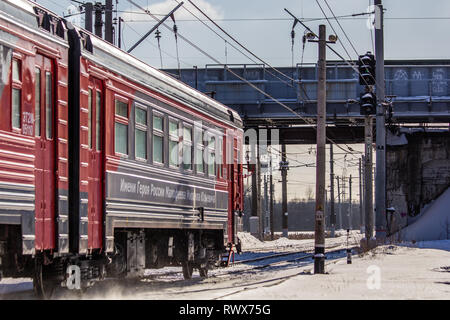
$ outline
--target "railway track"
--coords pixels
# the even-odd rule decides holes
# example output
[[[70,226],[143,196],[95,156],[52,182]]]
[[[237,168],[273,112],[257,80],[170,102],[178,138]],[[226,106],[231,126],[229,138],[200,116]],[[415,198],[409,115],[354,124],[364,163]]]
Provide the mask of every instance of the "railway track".
[[[215,269],[209,278],[221,279],[230,277],[234,275],[249,273],[264,269],[283,267],[283,265],[314,258],[313,249],[309,248],[307,249],[265,255],[253,258],[235,261],[233,265],[227,268]],[[162,273],[151,274],[141,278],[144,282],[150,280],[149,284],[155,280],[157,281],[163,279],[164,277],[179,276],[172,279],[167,280],[166,285],[169,286],[172,284],[180,284],[185,281],[181,275],[182,273],[180,269],[176,271],[170,271]],[[0,299],[33,299],[34,295],[33,290],[22,290],[18,291],[5,293],[0,294]],[[346,252],[346,248],[333,249],[326,252],[327,255],[333,255]],[[120,285],[127,285],[132,284],[128,279]],[[332,249],[340,246],[342,244],[337,244],[327,249]],[[112,282],[117,284],[116,279]],[[257,263],[257,265],[250,265],[253,263]],[[145,286],[147,284],[143,283],[141,284]],[[198,279],[194,279],[196,282]]]

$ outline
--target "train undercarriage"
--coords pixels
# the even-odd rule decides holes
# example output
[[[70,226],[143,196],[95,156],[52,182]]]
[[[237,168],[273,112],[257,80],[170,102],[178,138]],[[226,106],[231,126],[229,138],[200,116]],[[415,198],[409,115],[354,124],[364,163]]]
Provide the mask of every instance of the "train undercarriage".
[[[199,271],[200,277],[207,277],[209,269],[219,266],[221,261],[221,256],[226,250],[223,244],[223,230],[145,229],[115,229],[114,235],[115,239],[114,252],[107,254],[98,250],[93,251],[86,255],[71,254],[61,256],[56,252],[45,251],[39,252],[32,256],[18,254],[21,250],[21,240],[20,229],[15,226],[0,225],[0,277],[31,277],[36,295],[41,298],[46,299],[50,298],[56,288],[61,287],[82,292],[99,281],[109,278],[143,278],[145,269],[155,269],[170,266],[182,266],[184,279],[190,279],[195,269]]]

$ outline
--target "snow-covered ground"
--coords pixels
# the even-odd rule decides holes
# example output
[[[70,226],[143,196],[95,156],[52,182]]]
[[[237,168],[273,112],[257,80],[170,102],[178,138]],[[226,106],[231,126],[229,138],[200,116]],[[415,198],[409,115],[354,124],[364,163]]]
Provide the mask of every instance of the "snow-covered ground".
[[[450,299],[450,240],[442,240],[381,246],[363,255],[353,254],[352,264],[346,264],[345,253],[328,254],[326,262],[326,275],[313,274],[313,262],[311,258],[296,261],[279,258],[276,265],[255,269],[255,266],[264,266],[269,261],[236,264],[228,268],[210,270],[210,277],[205,279],[199,277],[198,272],[194,273],[193,279],[187,281],[183,280],[180,268],[166,268],[158,270],[148,270],[147,275],[152,277],[139,281],[107,281],[97,284],[81,297],[64,291],[57,294],[56,299],[170,299],[185,300],[208,299],[259,300],[272,299],[276,300],[287,299]],[[236,258],[243,260],[263,254],[291,251],[314,247],[313,239],[293,240],[283,238],[273,241],[261,242],[247,233],[240,233],[240,237],[243,245],[244,253]],[[30,279],[3,279],[0,283],[0,292],[18,291],[31,287]],[[338,245],[345,249],[347,240],[345,233],[341,237],[326,240],[327,247]],[[353,231],[350,238],[350,245],[357,243],[362,236],[359,232]],[[33,296],[28,293],[15,298],[29,299]]]
[[[435,200],[427,205],[422,209],[421,216],[419,219],[399,232],[396,238],[401,240],[416,241],[435,240],[450,239],[450,187],[444,193]]]
[[[248,286],[243,290],[237,290],[223,298],[240,300],[253,299],[390,299],[450,299],[450,241],[443,240],[412,244],[405,246],[388,245],[379,247],[362,256],[353,256],[352,264],[347,264],[345,258],[328,263],[326,267],[327,274],[321,275],[315,275],[311,273],[311,266],[301,267],[293,272],[285,272],[278,276],[284,279],[267,283],[263,286],[258,285]]]
[[[261,251],[274,251],[279,252],[297,250],[314,250],[314,232],[294,232],[297,234],[303,233],[302,234],[310,236],[312,239],[303,239],[299,240],[289,239],[285,237],[282,237],[272,241],[261,241],[256,238],[247,232],[239,232],[238,236],[242,243],[242,249],[244,252]],[[338,245],[342,247],[346,245],[347,237],[347,232],[344,230],[336,230],[336,238],[326,238],[325,243],[326,247],[334,247]],[[349,234],[349,245],[359,245],[359,241],[363,236],[358,230],[352,230]]]

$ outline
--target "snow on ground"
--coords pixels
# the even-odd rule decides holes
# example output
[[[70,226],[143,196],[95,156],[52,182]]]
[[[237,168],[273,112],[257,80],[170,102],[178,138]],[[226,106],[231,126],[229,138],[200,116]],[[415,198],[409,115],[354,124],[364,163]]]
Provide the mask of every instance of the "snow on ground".
[[[423,208],[423,215],[416,221],[399,232],[397,238],[401,240],[417,241],[449,239],[450,233],[450,188],[448,188],[441,196]]]
[[[241,241],[243,252],[250,251],[252,252],[257,251],[275,251],[279,252],[296,250],[301,249],[310,250],[314,250],[314,232],[295,232],[290,234],[302,234],[310,236],[312,239],[303,239],[299,240],[282,237],[272,241],[261,241],[247,232],[239,232],[238,236]],[[347,239],[347,234],[345,230],[336,230],[336,238],[326,238],[325,243],[326,247],[333,247],[339,244],[345,247]],[[351,230],[349,236],[349,245],[359,245],[359,241],[364,236],[357,230]]]
[[[450,299],[450,241],[434,241],[401,246],[390,245],[378,247],[363,256],[353,256],[352,264],[347,264],[345,258],[326,264],[326,275],[312,274],[311,265],[298,268],[293,275],[289,269],[278,275],[278,279],[271,282],[267,281],[264,285],[250,285],[233,293],[229,293],[222,298],[235,300],[260,299],[371,299]]]
[[[228,268],[210,270],[210,277],[202,280],[196,271],[191,280],[182,280],[181,268],[166,268],[147,272],[155,276],[141,281],[133,280],[119,282],[113,281],[100,282],[90,289],[81,297],[65,291],[60,292],[54,299],[151,299],[164,300],[168,299],[189,300],[229,299],[236,300],[345,299],[441,299],[450,300],[450,240],[440,240],[380,246],[364,254],[353,254],[351,265],[346,263],[345,253],[328,253],[326,263],[326,275],[313,274],[313,259],[306,259],[295,261],[284,261],[280,258],[281,263],[265,268],[253,269],[254,266],[263,265],[269,261],[236,264]],[[288,245],[291,251],[297,250],[299,245],[312,244],[313,239],[299,240],[280,239],[273,241],[261,242],[247,233],[239,234],[247,248],[242,257],[258,254],[266,254],[282,244]],[[0,283],[0,288],[10,292],[31,288],[32,284],[21,279],[3,279]],[[332,239],[326,239],[327,246],[338,242],[345,243],[346,235]],[[17,296],[18,299],[31,299],[30,294],[25,296]],[[354,240],[359,239],[362,235],[355,231]],[[250,251],[249,246],[265,251]],[[172,274],[162,275],[163,271],[172,271]]]

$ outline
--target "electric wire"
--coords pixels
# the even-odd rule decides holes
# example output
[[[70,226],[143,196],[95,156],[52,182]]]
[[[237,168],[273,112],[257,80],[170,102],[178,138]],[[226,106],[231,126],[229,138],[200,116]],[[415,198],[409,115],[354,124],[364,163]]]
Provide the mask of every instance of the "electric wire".
[[[246,83],[253,88],[265,96],[281,106],[291,112],[299,118],[309,124],[314,124],[312,120],[309,119],[302,116],[292,109],[286,105],[270,95],[249,81],[239,75],[226,65],[224,65],[228,72],[229,72],[242,81]],[[191,41],[182,35],[183,34],[178,33],[178,36],[193,47],[210,59],[216,63],[221,64],[218,60],[206,52]],[[159,22],[160,20],[150,12],[138,5],[132,0],[126,0],[136,6],[145,12],[146,12],[154,19]],[[336,143],[330,138],[326,137],[327,140],[334,144],[340,149],[344,151],[348,151],[343,148]],[[165,27],[172,32],[174,31],[164,23],[161,24]],[[251,52],[252,55],[259,59],[255,54]],[[278,71],[286,77],[290,77]],[[313,125],[314,130],[318,130],[314,127]],[[211,21],[209,17],[207,18]],[[207,15],[203,13],[205,16]],[[191,2],[190,0],[187,1]]]
[[[344,34],[346,38],[350,44],[356,54],[357,56],[358,54],[358,53],[355,47],[350,39],[342,26],[334,13],[332,9],[328,3],[327,0],[324,0],[325,3],[332,14],[337,23]]]
[[[204,25],[219,37],[223,40],[225,41],[225,51],[226,49],[226,44],[229,43],[232,47],[243,55],[257,65],[258,63],[243,52],[234,45],[230,43],[223,37],[208,25],[204,22],[190,10],[183,6],[184,11],[185,10],[193,16]],[[293,87],[294,86],[290,83],[279,78],[279,77],[267,70],[265,70],[265,71],[287,85],[291,87]],[[291,81],[294,81],[294,79],[290,78]],[[180,1],[176,0],[174,0],[178,3]],[[264,62],[259,59],[260,61],[264,63]],[[227,55],[226,53],[226,57],[227,59]],[[272,68],[274,67],[269,66]],[[310,100],[309,97],[308,100]],[[210,21],[212,20],[207,20]]]

